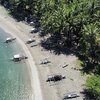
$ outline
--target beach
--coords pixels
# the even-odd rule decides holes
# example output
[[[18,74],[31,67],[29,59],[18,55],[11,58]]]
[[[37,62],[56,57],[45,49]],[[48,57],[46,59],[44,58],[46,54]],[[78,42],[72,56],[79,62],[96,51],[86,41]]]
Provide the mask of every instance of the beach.
[[[38,42],[42,41],[38,34],[30,34],[30,31],[32,27],[22,22],[18,22],[11,17],[10,15],[8,16],[7,12],[4,8],[0,6],[0,27],[8,33],[17,39],[17,40],[23,49],[25,53],[28,58],[27,62],[28,68],[30,72],[31,85],[32,89],[32,94],[31,100],[62,100],[64,94],[68,92],[72,92],[75,91],[79,93],[83,91],[84,86],[86,78],[83,76],[81,74],[79,70],[74,70],[78,65],[77,63],[78,57],[72,54],[68,55],[60,54],[61,55],[56,55],[52,52],[47,51],[45,50],[39,45],[35,47],[29,47],[32,45],[28,44],[25,44],[28,39],[34,37],[37,43]],[[65,75],[66,77],[66,79],[58,82],[59,83],[50,83],[46,82],[46,80],[49,75],[53,75],[54,74],[58,74]],[[40,65],[40,61],[45,58],[49,59],[51,62],[51,63],[44,65]],[[81,94],[82,95],[78,98],[72,100],[83,100],[83,95]],[[67,65],[65,64],[69,65],[67,67],[63,68],[62,67],[63,65]]]
[[[17,26],[13,26],[12,23],[11,23],[7,20],[5,20],[5,16],[2,15],[4,14],[0,14],[1,15],[0,18],[1,19],[0,22],[0,27],[6,32],[11,35],[13,35],[11,36],[17,38],[17,40],[22,47],[25,52],[26,56],[28,56],[28,63],[27,63],[29,66],[30,73],[31,79],[32,91],[34,87],[35,88],[37,89],[34,89],[34,93],[33,94],[35,95],[32,95],[32,99],[30,100],[42,100],[41,89],[40,90],[40,86],[39,82],[40,84],[39,80],[37,70],[35,66],[35,63],[32,56],[31,55],[28,49],[24,44],[24,42],[22,42],[20,38],[15,34],[20,33],[20,31],[15,27]],[[33,74],[34,72],[34,76]]]

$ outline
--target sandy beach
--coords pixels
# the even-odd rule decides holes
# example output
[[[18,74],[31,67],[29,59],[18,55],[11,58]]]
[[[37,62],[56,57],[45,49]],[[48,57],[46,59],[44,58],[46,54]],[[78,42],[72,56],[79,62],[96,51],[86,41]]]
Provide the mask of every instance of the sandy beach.
[[[77,62],[78,62],[78,58],[74,55],[73,54],[67,55],[59,54],[61,55],[56,55],[52,52],[47,51],[43,49],[40,45],[38,45],[34,47],[29,47],[32,45],[28,44],[25,44],[25,43],[28,39],[33,37],[36,41],[36,42],[40,42],[41,40],[41,39],[38,34],[30,34],[30,31],[32,27],[22,22],[16,22],[12,17],[8,16],[7,12],[4,8],[0,6],[0,27],[8,33],[12,35],[12,37],[16,37],[18,42],[19,42],[25,52],[26,56],[28,56],[27,65],[28,63],[28,68],[30,72],[30,76],[32,89],[33,93],[32,98],[31,100],[62,100],[64,94],[70,92],[75,92],[79,93],[83,91],[84,86],[86,78],[83,76],[81,74],[79,70],[74,70],[80,68]],[[67,76],[65,77],[67,78],[63,80],[56,83],[50,83],[46,82],[48,75],[52,75],[55,74],[59,74]],[[52,63],[40,65],[40,61],[44,59],[47,58]],[[79,95],[81,96],[72,100],[83,100],[83,98],[84,98],[82,94]],[[67,64],[68,66],[64,68],[62,66]]]

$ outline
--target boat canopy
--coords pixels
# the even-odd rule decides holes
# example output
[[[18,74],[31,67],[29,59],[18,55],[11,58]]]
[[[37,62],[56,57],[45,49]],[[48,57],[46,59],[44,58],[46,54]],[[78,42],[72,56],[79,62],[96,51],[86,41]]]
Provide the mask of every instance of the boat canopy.
[[[6,37],[6,41],[11,40],[11,38],[9,36],[7,39]]]
[[[35,29],[36,28],[32,28],[31,31],[34,31]]]
[[[27,40],[29,41],[34,41],[31,39],[31,38]]]
[[[14,59],[16,59],[22,57],[18,54],[16,54],[15,56],[14,54]]]

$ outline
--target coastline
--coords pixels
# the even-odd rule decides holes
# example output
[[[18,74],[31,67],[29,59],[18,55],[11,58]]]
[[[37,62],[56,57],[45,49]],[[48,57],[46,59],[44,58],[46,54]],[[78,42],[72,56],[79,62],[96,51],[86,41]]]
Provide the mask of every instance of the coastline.
[[[15,27],[5,20],[7,18],[2,17],[2,14],[0,17],[0,27],[7,33],[11,35],[11,36],[16,38],[18,42],[22,47],[24,51],[26,56],[28,56],[28,60],[26,61],[29,63],[27,63],[31,76],[30,74],[31,80],[31,84],[33,93],[32,98],[31,100],[43,100],[42,97],[43,99],[40,85],[39,78],[35,63],[33,57],[32,58],[31,54],[23,41],[15,34],[20,33],[21,33],[16,27],[15,25]]]
[[[4,8],[0,6],[0,26],[14,37],[16,37],[18,42],[22,45],[22,49],[24,45],[24,50],[26,54],[28,57],[28,67],[30,71],[30,75],[32,83],[31,82],[32,86],[33,94],[32,100],[60,100],[63,98],[63,94],[67,92],[78,91],[76,92],[81,92],[83,89],[84,88],[83,85],[86,79],[82,76],[81,77],[80,71],[73,70],[75,67],[76,69],[77,64],[75,64],[75,62],[78,58],[74,55],[67,55],[67,56],[62,54],[60,55],[55,55],[54,53],[50,53],[50,52],[45,50],[41,47],[39,46],[32,48],[30,48],[30,45],[25,45],[25,43],[27,39],[33,37],[31,36],[35,36],[36,41],[40,41],[41,40],[39,36],[36,34],[30,34],[29,31],[30,31],[32,27],[28,25],[26,25],[22,22],[17,22],[10,16],[8,16],[7,12]],[[52,85],[48,83],[46,83],[47,76],[52,74],[61,74],[66,76],[66,80],[63,81],[56,84]],[[44,58],[48,58],[52,63],[45,65],[40,65],[39,62]],[[61,68],[61,66],[65,63],[69,64],[67,65],[69,66],[65,68]],[[79,100],[83,100],[83,96],[79,98],[76,99]],[[36,72],[38,73],[34,73],[34,69]],[[37,66],[32,66],[35,65]]]
[[[31,87],[30,74],[28,68],[28,67],[25,60],[20,63],[16,63],[10,60],[10,59],[14,54],[21,53],[23,54],[24,52],[22,48],[18,42],[16,41],[11,42],[13,43],[8,44],[4,43],[4,42],[6,38],[7,37],[11,37],[11,35],[6,33],[5,31],[0,28],[0,77],[1,75],[0,80],[0,99],[2,100],[6,99],[5,100],[9,99],[7,100],[21,100],[19,99],[24,100],[31,100],[32,91]]]

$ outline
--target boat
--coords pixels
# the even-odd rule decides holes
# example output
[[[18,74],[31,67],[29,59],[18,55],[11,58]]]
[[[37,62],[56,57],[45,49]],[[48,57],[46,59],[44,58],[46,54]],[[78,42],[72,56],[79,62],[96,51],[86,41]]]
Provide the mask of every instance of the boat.
[[[20,61],[28,58],[28,57],[18,54],[14,55],[12,55],[14,56],[10,59],[15,62],[19,62]]]
[[[77,92],[74,92],[70,93],[64,94],[64,96],[63,100],[75,98],[80,97],[80,94],[76,93]]]
[[[35,40],[30,38],[31,39],[27,39],[29,40],[25,43],[29,44],[33,42],[35,42]]]
[[[31,20],[30,25],[33,26],[34,24],[33,20],[32,22]]]
[[[7,39],[6,37],[5,43],[8,43],[13,41],[17,38],[13,38],[9,37]]]
[[[30,32],[31,33],[35,33],[39,32],[39,28],[32,28]]]

